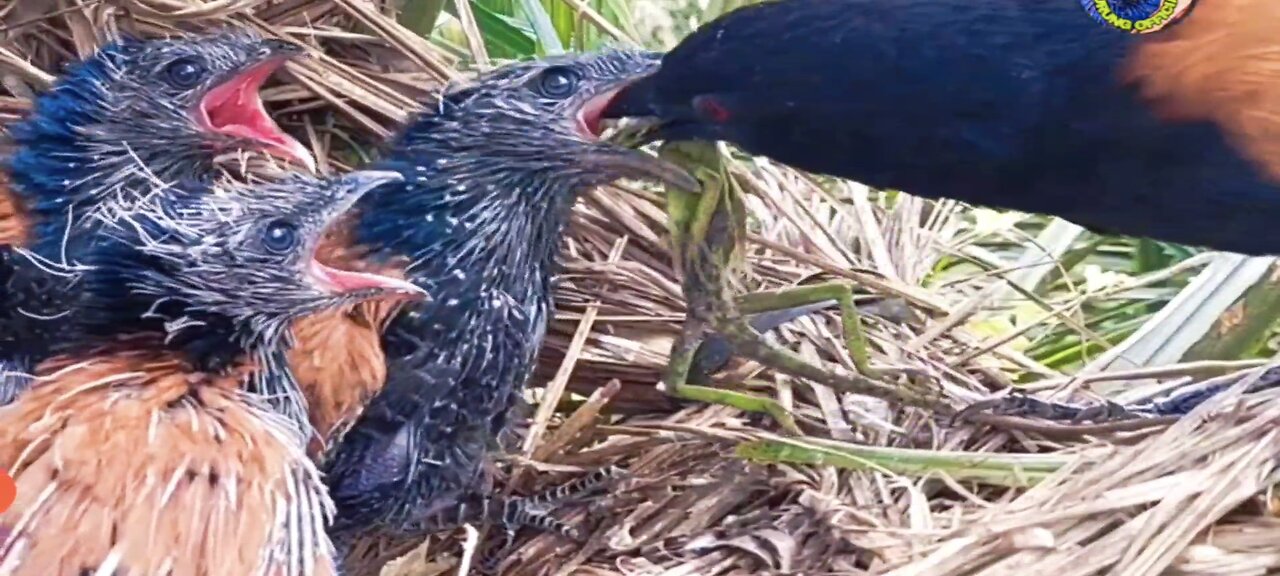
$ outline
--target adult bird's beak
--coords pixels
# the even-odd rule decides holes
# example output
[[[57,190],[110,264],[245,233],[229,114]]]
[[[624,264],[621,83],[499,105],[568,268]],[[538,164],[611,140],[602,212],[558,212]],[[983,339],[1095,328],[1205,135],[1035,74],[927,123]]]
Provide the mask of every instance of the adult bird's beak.
[[[620,88],[600,113],[601,122],[625,120],[628,127],[619,136],[645,143],[661,140],[668,141],[691,140],[719,140],[719,131],[731,115],[718,97],[696,94],[670,94],[670,88],[661,93],[656,86],[662,81],[655,72],[636,78]]]
[[[648,118],[660,116],[660,112],[655,105],[656,99],[653,92],[654,76],[657,70],[630,80],[620,87],[613,91],[612,97],[607,101],[600,111],[599,115],[601,119],[618,119],[630,117]]]
[[[639,150],[630,149],[625,147],[601,147],[592,151],[587,163],[597,169],[619,173],[632,177],[656,180],[686,191],[695,192],[701,189],[698,183],[688,172],[672,163]],[[575,117],[577,130],[580,136],[589,141],[599,141],[604,130],[603,113],[626,85],[601,92],[587,100],[580,109]]]
[[[408,300],[430,300],[429,294],[425,290],[413,283],[403,279],[376,273],[342,270],[330,267],[320,262],[313,254],[308,263],[307,272],[314,283],[334,295],[346,295],[361,292],[369,298],[393,296]],[[404,180],[399,172],[365,170],[350,172],[340,177],[336,188],[342,196],[333,205],[326,227],[330,226],[365,194],[383,185]]]
[[[304,166],[313,174],[317,171],[316,159],[305,145],[283,131],[267,113],[259,92],[266,80],[289,61],[306,52],[302,47],[280,40],[263,40],[264,58],[259,62],[229,77],[208,91],[196,106],[193,115],[198,124],[209,131],[251,141],[259,145],[263,151]]]

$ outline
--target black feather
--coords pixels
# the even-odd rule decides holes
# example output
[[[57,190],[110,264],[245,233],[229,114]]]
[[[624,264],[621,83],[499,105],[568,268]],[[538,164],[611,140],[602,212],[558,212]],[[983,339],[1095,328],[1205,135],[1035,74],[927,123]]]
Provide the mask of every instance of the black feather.
[[[1167,118],[1126,77],[1133,52],[1208,13],[1196,8],[1167,29],[1148,35],[1129,34],[1099,23],[1075,0],[773,0],[735,10],[699,28],[664,56],[660,70],[623,91],[607,108],[605,116],[654,115],[665,121],[658,138],[721,140],[799,168],[931,198],[951,198],[982,205],[1055,215],[1092,229],[1249,254],[1280,254],[1280,237],[1272,232],[1280,214],[1280,186],[1226,128],[1209,121]],[[1271,80],[1241,76],[1251,91]],[[1226,88],[1209,83],[1199,88],[1209,94]],[[1266,110],[1239,110],[1238,114],[1266,115]],[[1171,69],[1194,63],[1168,63]]]

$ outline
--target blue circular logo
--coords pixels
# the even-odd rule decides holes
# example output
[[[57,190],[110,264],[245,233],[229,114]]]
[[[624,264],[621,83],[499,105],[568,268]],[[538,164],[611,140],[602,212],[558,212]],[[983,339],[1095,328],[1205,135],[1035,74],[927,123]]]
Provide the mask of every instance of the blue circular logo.
[[[1100,23],[1126,32],[1138,34],[1158,31],[1180,17],[1191,4],[1191,0],[1079,0],[1090,16]]]

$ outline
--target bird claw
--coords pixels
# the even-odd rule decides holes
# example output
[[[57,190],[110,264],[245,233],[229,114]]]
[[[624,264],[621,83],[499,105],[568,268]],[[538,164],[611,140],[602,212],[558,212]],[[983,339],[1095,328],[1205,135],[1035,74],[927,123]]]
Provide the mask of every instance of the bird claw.
[[[1100,423],[1144,418],[1149,416],[1141,411],[1132,409],[1121,404],[1108,400],[1100,404],[1083,406],[1058,402],[1044,401],[1022,393],[1016,392],[1004,397],[977,402],[965,408],[956,416],[956,420],[963,421],[973,414],[984,412],[995,415],[1024,417],[1053,421],[1062,421],[1074,423],[1089,422]]]

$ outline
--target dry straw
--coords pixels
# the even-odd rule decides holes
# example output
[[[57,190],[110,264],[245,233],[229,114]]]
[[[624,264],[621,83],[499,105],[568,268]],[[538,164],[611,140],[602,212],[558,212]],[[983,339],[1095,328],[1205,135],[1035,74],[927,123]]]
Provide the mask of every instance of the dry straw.
[[[1068,431],[1055,439],[943,421],[866,398],[845,397],[738,362],[720,380],[750,387],[792,411],[804,436],[788,437],[770,418],[719,406],[675,404],[654,389],[683,313],[681,292],[669,257],[661,193],[622,184],[588,194],[577,208],[557,296],[559,309],[530,399],[549,407],[536,412],[528,445],[512,447],[518,475],[508,488],[526,491],[611,462],[628,466],[633,477],[574,514],[594,527],[585,545],[543,535],[523,542],[506,567],[516,574],[624,574],[703,575],[764,573],[938,575],[984,574],[1258,574],[1280,569],[1280,524],[1269,514],[1280,411],[1267,397],[1228,397],[1165,429],[1090,437]],[[820,181],[765,161],[739,165],[751,178],[751,286],[783,287],[818,279],[846,279],[859,284],[876,363],[930,380],[959,404],[987,397],[1017,377],[1045,383],[1032,389],[1084,389],[1103,380],[1188,381],[1247,367],[1234,364],[1177,366],[1151,372],[1071,379],[1006,347],[1012,336],[981,337],[966,330],[1008,263],[982,249],[965,207],[906,198],[891,204],[856,184]],[[396,23],[391,7],[367,0],[10,0],[0,7],[5,30],[0,36],[0,122],[21,116],[32,92],[45,88],[66,60],[89,53],[120,30],[148,37],[241,24],[312,47],[312,58],[288,66],[287,80],[268,89],[266,99],[282,122],[314,147],[324,170],[345,170],[360,157],[350,152],[386,139],[430,91],[465,74],[456,69],[457,59]],[[853,368],[838,342],[834,313],[795,321],[777,339],[810,357]],[[450,574],[468,536],[461,532],[418,547],[385,571],[397,575]],[[951,255],[982,261],[996,272],[924,284],[940,259]],[[364,574],[417,544],[389,544],[365,550]],[[1044,303],[1046,320],[1071,323],[1074,303]],[[476,62],[487,62],[477,30],[462,18]],[[573,2],[587,22],[606,22],[580,2]],[[796,464],[759,464],[745,456],[789,460]]]

